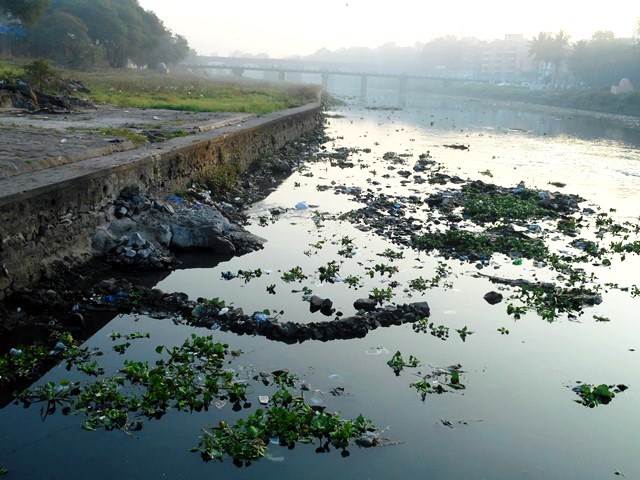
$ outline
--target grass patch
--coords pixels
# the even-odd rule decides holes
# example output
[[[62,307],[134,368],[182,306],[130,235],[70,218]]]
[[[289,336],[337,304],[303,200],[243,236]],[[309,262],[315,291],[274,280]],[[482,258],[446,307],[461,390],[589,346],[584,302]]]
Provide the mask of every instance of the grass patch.
[[[140,134],[128,129],[124,128],[101,128],[97,130],[101,134],[105,136],[109,136],[125,138],[137,145],[147,142],[149,140],[144,135]]]
[[[215,79],[189,74],[176,74],[164,75],[146,70],[117,70],[75,74],[91,91],[86,98],[93,101],[109,103],[129,108],[165,109],[198,112],[242,112],[263,114],[303,105],[317,100],[317,87],[252,81],[245,79]]]
[[[240,171],[238,164],[225,164],[209,169],[202,177],[201,181],[214,196],[220,196],[234,190],[238,183]]]

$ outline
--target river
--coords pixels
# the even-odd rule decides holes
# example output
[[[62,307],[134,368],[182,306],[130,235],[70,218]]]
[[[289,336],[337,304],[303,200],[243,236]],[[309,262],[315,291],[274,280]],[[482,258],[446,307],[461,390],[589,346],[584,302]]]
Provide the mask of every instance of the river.
[[[640,299],[618,288],[604,288],[600,305],[585,308],[583,316],[563,315],[548,323],[531,310],[517,320],[505,310],[513,290],[501,290],[478,272],[514,278],[553,278],[555,274],[526,259],[520,264],[499,253],[482,265],[415,251],[358,225],[336,219],[341,214],[364,206],[356,198],[336,191],[336,187],[356,187],[393,198],[422,197],[453,186],[415,182],[413,164],[426,151],[446,174],[515,188],[522,180],[528,188],[579,195],[587,200],[580,207],[606,213],[618,222],[637,221],[640,183],[640,131],[609,117],[557,111],[523,110],[478,101],[436,97],[411,97],[403,109],[390,108],[392,94],[372,92],[367,106],[349,102],[328,111],[326,153],[352,149],[345,163],[321,156],[309,159],[264,200],[250,207],[251,231],[267,239],[265,249],[209,267],[176,270],[156,286],[165,291],[183,291],[191,297],[219,298],[249,313],[267,308],[284,321],[307,322],[333,318],[310,312],[301,290],[305,287],[332,301],[337,314],[354,315],[353,301],[377,289],[393,288],[391,303],[428,301],[433,323],[449,328],[447,339],[415,331],[410,324],[372,330],[365,338],[289,345],[265,339],[198,329],[169,320],[138,315],[119,315],[84,344],[106,351],[98,361],[108,372],[120,368],[124,359],[154,361],[157,345],[178,345],[192,333],[209,334],[243,352],[230,366],[248,380],[258,372],[287,368],[308,383],[307,402],[320,403],[350,419],[362,413],[377,426],[381,446],[369,448],[350,447],[348,458],[335,451],[320,454],[310,445],[298,445],[293,449],[270,444],[267,458],[241,469],[228,460],[204,463],[190,448],[197,446],[203,428],[244,417],[258,406],[258,395],[273,393],[257,381],[249,389],[253,406],[235,413],[228,406],[194,414],[172,412],[129,435],[116,431],[82,431],[80,415],[51,414],[42,421],[40,407],[11,405],[0,410],[0,465],[9,469],[8,479],[216,478],[235,479],[325,479],[329,477],[367,479],[566,479],[640,477],[637,449],[640,432],[637,391],[640,386],[640,324],[637,313]],[[628,255],[625,261],[611,256],[611,266],[584,266],[598,275],[598,283],[631,287],[637,280],[638,256]],[[422,396],[410,385],[425,375],[456,364],[464,389]],[[573,390],[579,383],[629,386],[608,404],[585,409]],[[148,332],[151,338],[135,339],[124,357],[112,351],[110,333]],[[419,358],[422,366],[395,375],[387,363],[396,351]],[[341,266],[337,282],[320,282],[318,269],[334,260]],[[438,285],[421,292],[408,287],[416,277],[433,278],[440,268]],[[81,375],[59,366],[52,369],[38,384]],[[298,282],[284,282],[282,275],[297,266],[308,277]],[[259,278],[223,278],[222,273],[259,270]],[[506,300],[493,306],[482,295],[492,290],[502,291]],[[391,276],[375,273],[374,266],[382,263],[398,267]],[[404,254],[394,261],[379,256],[388,249]],[[551,243],[563,243],[551,229],[543,236]],[[350,288],[344,279],[357,275],[359,284]],[[417,209],[416,218],[428,219],[427,209]],[[466,338],[455,330],[473,331]],[[445,147],[464,144],[468,149]]]

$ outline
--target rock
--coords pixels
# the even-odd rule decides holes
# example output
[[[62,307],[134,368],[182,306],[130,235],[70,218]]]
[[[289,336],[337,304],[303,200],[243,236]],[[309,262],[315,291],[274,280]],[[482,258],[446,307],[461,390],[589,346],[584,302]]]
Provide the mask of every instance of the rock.
[[[120,198],[124,199],[125,200],[130,200],[134,198],[136,196],[140,194],[140,190],[139,186],[135,185],[129,185],[124,188],[120,193]]]
[[[325,315],[331,315],[334,311],[333,306],[333,302],[329,299],[324,299],[322,302],[320,310]]]
[[[283,160],[275,161],[271,168],[273,171],[277,173],[286,174],[291,172],[291,167],[287,162]]]
[[[369,312],[373,311],[376,309],[377,305],[377,301],[372,299],[359,299],[355,301],[353,306],[357,310],[363,310]]]
[[[494,291],[489,291],[491,292],[486,293],[483,297],[486,302],[492,305],[499,303],[503,300],[503,295],[499,293]]]
[[[221,255],[232,255],[236,253],[235,246],[227,239],[222,236],[221,230],[214,225],[186,225],[171,224],[171,231],[172,235],[171,242],[171,248],[178,249],[207,249]]]
[[[313,296],[309,298],[310,309],[311,313],[314,313],[318,311],[322,308],[322,304],[324,300],[320,297],[316,295],[313,295]]]
[[[145,243],[147,243],[138,232],[134,232],[129,238],[128,243],[127,241],[127,246],[133,248],[140,248],[144,247]]]

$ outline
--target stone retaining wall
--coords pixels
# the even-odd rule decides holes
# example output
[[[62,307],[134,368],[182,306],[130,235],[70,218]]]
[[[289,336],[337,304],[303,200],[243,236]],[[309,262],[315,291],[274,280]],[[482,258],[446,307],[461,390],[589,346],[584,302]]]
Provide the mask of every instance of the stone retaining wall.
[[[22,288],[51,274],[60,262],[69,266],[91,259],[91,237],[98,227],[109,220],[111,213],[105,207],[116,198],[120,191],[127,185],[138,185],[143,191],[155,194],[172,194],[186,187],[196,174],[225,164],[238,166],[242,172],[262,156],[285,145],[289,141],[315,129],[321,122],[321,103],[310,105],[247,120],[241,125],[235,125],[146,146],[140,149],[124,152],[38,172],[32,189],[3,195],[0,191],[0,302],[10,291]],[[45,176],[50,178],[51,182],[35,182]]]

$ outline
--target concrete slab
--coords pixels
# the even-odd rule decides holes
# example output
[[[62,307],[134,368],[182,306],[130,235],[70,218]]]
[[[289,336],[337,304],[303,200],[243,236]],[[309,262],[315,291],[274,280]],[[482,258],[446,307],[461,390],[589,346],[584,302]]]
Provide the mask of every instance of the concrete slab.
[[[256,116],[252,114],[223,112],[187,112],[167,110],[124,109],[112,106],[97,106],[96,108],[79,110],[75,112],[60,115],[50,114],[35,114],[0,111],[0,180],[63,165],[71,164],[85,160],[136,149],[140,146],[123,137],[110,134],[104,129],[124,129],[134,133],[151,136],[155,139],[162,139],[163,134],[170,134],[180,129],[187,134],[212,130],[245,121]],[[0,184],[0,196],[3,188]]]

